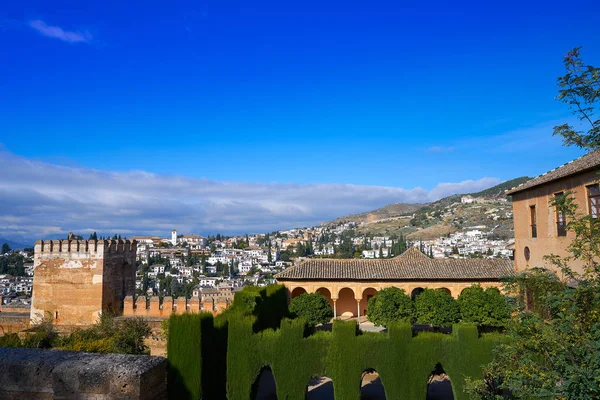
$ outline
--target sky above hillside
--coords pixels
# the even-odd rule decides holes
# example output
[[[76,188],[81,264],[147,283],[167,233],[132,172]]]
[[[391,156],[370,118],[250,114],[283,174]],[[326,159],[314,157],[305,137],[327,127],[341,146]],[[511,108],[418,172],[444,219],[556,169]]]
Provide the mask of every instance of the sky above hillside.
[[[476,191],[513,177],[540,174],[582,154],[576,149],[562,147],[560,139],[551,137],[553,125],[574,120],[567,107],[556,101],[556,78],[563,73],[562,57],[571,47],[582,46],[585,61],[600,66],[600,6],[595,2],[483,2],[280,2],[215,1],[127,2],[9,1],[0,8],[0,236],[36,237],[88,230],[128,233],[165,233],[175,226],[184,231],[244,233],[313,224],[352,212],[361,212],[395,202],[425,202],[454,193]]]

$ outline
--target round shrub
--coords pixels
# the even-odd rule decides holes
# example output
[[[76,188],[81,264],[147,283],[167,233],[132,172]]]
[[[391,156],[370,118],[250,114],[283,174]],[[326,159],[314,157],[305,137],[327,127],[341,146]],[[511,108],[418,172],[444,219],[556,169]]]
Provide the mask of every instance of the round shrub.
[[[296,317],[304,318],[310,326],[314,326],[318,324],[323,324],[329,322],[333,316],[333,311],[327,299],[323,296],[317,293],[304,293],[299,296],[292,299],[290,303],[289,310],[292,315]]]
[[[391,322],[405,322],[412,323],[414,319],[414,305],[410,297],[402,290],[394,287],[390,287],[380,291],[368,301],[367,315],[369,320],[376,325],[388,327]]]
[[[415,307],[416,323],[421,324],[426,324],[445,327],[450,326],[460,320],[460,310],[457,301],[449,294],[443,290],[435,289],[425,289],[420,295],[415,298]]]
[[[478,285],[474,285],[464,290],[458,298],[458,302],[463,322],[468,322],[480,325],[492,326],[497,327],[504,326],[510,317],[510,308],[505,298],[497,288],[489,288],[485,290]]]

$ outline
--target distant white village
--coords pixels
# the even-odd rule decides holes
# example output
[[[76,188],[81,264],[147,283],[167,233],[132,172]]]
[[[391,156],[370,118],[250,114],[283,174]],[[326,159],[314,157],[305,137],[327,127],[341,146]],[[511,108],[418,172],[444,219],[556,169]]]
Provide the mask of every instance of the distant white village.
[[[400,255],[409,246],[419,247],[423,253],[433,258],[462,257],[508,258],[512,256],[514,239],[502,240],[492,239],[490,226],[482,225],[467,227],[449,235],[431,240],[408,240],[401,236],[371,236],[358,233],[362,224],[350,222],[335,225],[331,223],[313,227],[283,230],[267,234],[232,236],[215,235],[206,237],[198,235],[183,235],[173,228],[170,237],[148,236],[133,236],[129,238],[138,241],[137,252],[138,272],[136,286],[138,295],[179,296],[232,300],[236,291],[247,285],[263,286],[274,282],[274,275],[286,268],[309,257],[362,258],[389,258]],[[20,251],[0,255],[8,258],[20,253],[23,266],[16,275],[7,274],[0,275],[0,291],[5,305],[15,304],[19,306],[28,303],[32,290],[33,271],[32,254]],[[491,223],[500,218],[512,218],[512,213],[493,206],[504,199],[488,200],[464,195],[459,203],[446,208],[445,213],[452,215],[454,207],[467,204],[477,208],[477,203],[487,203],[485,214]]]

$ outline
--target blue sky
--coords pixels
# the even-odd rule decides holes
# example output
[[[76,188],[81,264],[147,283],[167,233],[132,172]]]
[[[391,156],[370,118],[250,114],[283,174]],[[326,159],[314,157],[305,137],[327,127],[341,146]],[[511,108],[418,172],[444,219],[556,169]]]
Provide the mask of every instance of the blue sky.
[[[552,126],[573,119],[568,109],[554,99],[556,77],[563,73],[562,57],[570,48],[583,45],[585,61],[600,66],[600,6],[595,2],[497,2],[314,2],[220,1],[121,2],[28,1],[4,3],[0,9],[0,134],[5,163],[39,163],[38,168],[72,168],[73,173],[112,174],[140,171],[158,176],[224,183],[287,185],[355,185],[396,190],[424,189],[427,194],[416,201],[428,200],[441,183],[477,182],[455,188],[478,189],[482,184],[541,173],[582,154],[579,150],[562,147],[559,139],[551,137]],[[312,222],[384,203],[416,199],[385,195],[365,204],[361,199],[325,213],[311,207],[302,222],[274,218],[269,228],[289,223]],[[215,223],[199,222],[185,228],[205,232],[217,229]],[[62,232],[74,220],[66,215],[57,222]],[[53,182],[52,190],[67,195],[62,182]],[[237,200],[243,204],[248,194],[243,192]],[[89,221],[84,229],[93,229],[97,222]],[[117,229],[116,223],[109,221],[106,229]],[[250,224],[248,230],[267,228]],[[15,191],[5,182],[4,191]]]

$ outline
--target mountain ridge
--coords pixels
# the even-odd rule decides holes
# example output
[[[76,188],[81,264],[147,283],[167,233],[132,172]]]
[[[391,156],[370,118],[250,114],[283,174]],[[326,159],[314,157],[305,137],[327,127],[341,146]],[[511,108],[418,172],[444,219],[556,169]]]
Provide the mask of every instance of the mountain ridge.
[[[417,203],[413,204],[405,203],[395,203],[373,210],[358,214],[350,214],[325,223],[322,225],[330,226],[353,222],[357,224],[370,225],[387,222],[390,227],[396,224],[395,222],[401,223],[410,220],[410,224],[419,229],[424,229],[429,228],[434,224],[428,223],[419,224],[419,219],[430,222],[431,218],[430,214],[440,213],[444,209],[455,203],[459,203],[462,197],[466,196],[470,196],[474,198],[498,199],[511,198],[503,193],[508,190],[532,178],[526,176],[515,178],[478,192],[467,193],[451,195],[429,203]],[[447,234],[448,229],[443,229],[438,233],[443,234]],[[361,229],[368,232],[369,228]],[[432,232],[433,235],[438,232]]]

